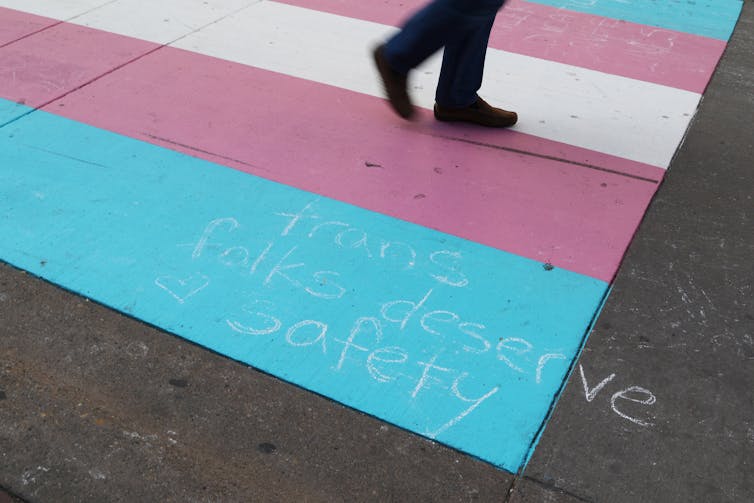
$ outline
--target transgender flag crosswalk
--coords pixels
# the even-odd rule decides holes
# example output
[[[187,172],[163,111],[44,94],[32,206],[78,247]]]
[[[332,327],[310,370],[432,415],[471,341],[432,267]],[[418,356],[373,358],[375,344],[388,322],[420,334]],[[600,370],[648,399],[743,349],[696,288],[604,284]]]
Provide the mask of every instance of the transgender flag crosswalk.
[[[269,0],[0,0],[0,260],[179,336],[336,401],[479,458],[511,472],[520,471],[532,453],[636,229],[688,127],[743,6],[740,0],[510,0],[499,14],[490,41],[482,96],[492,103],[520,112],[520,124],[503,131],[436,123],[430,114],[441,55],[431,58],[411,76],[411,93],[422,110],[419,121],[405,123],[393,116],[383,100],[369,52],[424,1]]]

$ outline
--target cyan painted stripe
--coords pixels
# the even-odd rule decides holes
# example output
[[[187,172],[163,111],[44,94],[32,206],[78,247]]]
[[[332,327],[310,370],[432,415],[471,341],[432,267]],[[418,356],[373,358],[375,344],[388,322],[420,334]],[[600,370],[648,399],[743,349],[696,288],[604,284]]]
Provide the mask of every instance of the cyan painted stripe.
[[[545,416],[606,288],[606,283],[282,185],[39,111],[0,129],[0,258],[80,293],[219,352],[405,428],[436,439],[512,471],[517,471]]]
[[[10,122],[29,112],[30,108],[22,104],[16,103],[16,102],[0,98],[0,127],[5,124]]]
[[[534,3],[543,4],[562,9],[622,20],[635,23],[658,27],[727,41],[731,35],[743,5],[742,0],[633,0],[629,1],[623,0],[528,0]]]

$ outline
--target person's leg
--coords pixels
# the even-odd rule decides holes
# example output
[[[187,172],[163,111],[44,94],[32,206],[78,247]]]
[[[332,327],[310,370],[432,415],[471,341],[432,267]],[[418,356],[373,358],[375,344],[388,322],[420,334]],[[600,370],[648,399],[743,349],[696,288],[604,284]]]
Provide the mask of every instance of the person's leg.
[[[459,13],[453,4],[454,0],[434,0],[411,16],[400,31],[388,40],[383,47],[383,52],[385,59],[392,69],[400,74],[405,75],[445,45],[455,34],[458,27]]]
[[[400,116],[409,119],[415,111],[406,90],[408,73],[444,45],[445,53],[436,96],[439,103],[448,105],[449,114],[435,108],[435,117],[439,120],[459,120],[497,127],[513,125],[517,119],[516,114],[491,107],[477,97],[476,93],[481,84],[488,39],[495,16],[505,0],[434,0],[410,18],[402,30],[374,52],[374,58],[391,105]]]
[[[434,0],[409,18],[402,30],[395,35],[384,44],[375,49],[373,55],[375,63],[391,106],[398,115],[406,119],[412,118],[415,110],[407,91],[407,78],[410,71],[444,45],[453,32],[453,23],[458,14],[447,5],[458,0]]]
[[[449,41],[445,46],[443,56],[442,65],[436,92],[436,102],[443,107],[461,108],[473,104],[477,98],[477,92],[481,87],[488,41],[495,17],[494,13],[488,16],[467,21],[467,28]]]
[[[441,121],[455,121],[468,122],[491,127],[508,127],[513,125],[519,120],[516,113],[493,107],[480,98],[477,93],[481,86],[488,41],[497,11],[502,6],[503,0],[475,0],[476,11],[467,13],[463,30],[459,30],[458,35],[447,42],[444,51],[441,72],[436,92],[436,103],[434,109],[435,118]]]

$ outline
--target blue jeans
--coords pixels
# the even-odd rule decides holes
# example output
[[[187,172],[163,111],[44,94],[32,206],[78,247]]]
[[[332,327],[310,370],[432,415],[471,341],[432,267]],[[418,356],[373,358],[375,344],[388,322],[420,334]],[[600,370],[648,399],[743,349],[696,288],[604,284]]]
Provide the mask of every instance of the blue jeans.
[[[384,49],[384,56],[391,67],[400,74],[407,74],[439,49],[444,47],[443,62],[436,92],[436,103],[446,107],[463,107],[473,104],[476,100],[478,91],[481,86],[488,40],[497,11],[501,8],[505,0],[433,0],[409,19],[399,33],[386,42]]]

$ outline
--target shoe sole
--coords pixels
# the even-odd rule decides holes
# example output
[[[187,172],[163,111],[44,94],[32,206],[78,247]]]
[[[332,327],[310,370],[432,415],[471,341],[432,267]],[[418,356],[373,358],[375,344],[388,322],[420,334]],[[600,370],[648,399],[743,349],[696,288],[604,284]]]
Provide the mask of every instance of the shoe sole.
[[[391,87],[399,87],[394,85],[388,85],[393,79],[393,72],[386,62],[382,53],[383,46],[379,46],[373,52],[373,59],[381,79],[385,93],[390,104],[393,110],[401,117],[408,120],[412,118],[415,113],[415,109],[406,92],[404,96],[397,97],[394,93],[390,91]]]
[[[437,107],[435,105],[434,113],[435,119],[442,122],[460,122],[469,123],[486,127],[495,128],[503,128],[510,127],[516,124],[518,120],[517,115],[509,120],[501,121],[491,120],[484,116],[477,116],[443,115],[437,111]]]

